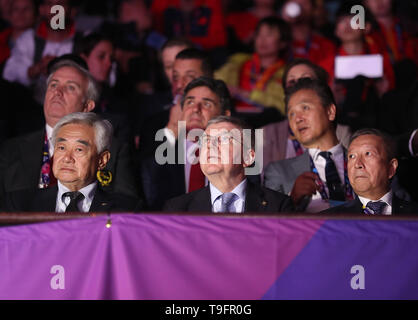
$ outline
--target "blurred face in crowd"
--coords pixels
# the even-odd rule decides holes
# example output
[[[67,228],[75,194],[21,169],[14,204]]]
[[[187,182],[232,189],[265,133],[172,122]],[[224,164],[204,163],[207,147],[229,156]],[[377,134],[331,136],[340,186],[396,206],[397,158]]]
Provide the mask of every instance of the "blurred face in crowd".
[[[208,121],[213,118],[221,114],[222,110],[220,102],[220,98],[206,86],[199,86],[201,87],[196,87],[187,92],[184,100],[184,104],[182,107],[183,111],[183,115],[182,120],[186,122],[186,130],[189,131],[193,129],[202,129],[206,128]]]
[[[336,114],[336,108],[334,104],[328,107],[323,106],[319,96],[317,95],[315,91],[308,89],[302,89],[292,95],[288,103],[288,116],[289,124],[297,140],[306,148],[319,148],[319,146],[333,134],[334,130],[332,122],[335,118]]]
[[[280,41],[280,30],[275,27],[271,27],[263,23],[260,27],[255,37],[255,49],[256,53],[260,56],[274,56],[278,57],[279,53],[283,46],[283,45]]]
[[[88,83],[88,79],[76,69],[72,67],[66,66],[55,71],[52,75],[47,85],[47,89],[44,102],[44,113],[47,124],[53,127],[65,115],[75,112],[90,112],[95,106],[94,102],[90,100],[86,101],[86,95]]]
[[[33,26],[35,22],[35,7],[32,0],[16,0],[12,2],[10,14],[12,27],[18,30],[24,30]]]
[[[376,18],[389,16],[391,15],[392,5],[392,0],[366,0],[365,3],[366,5],[372,13]]]
[[[120,7],[119,14],[119,19],[118,19],[120,23],[124,23],[136,22],[136,27],[138,32],[142,32],[151,28],[152,26],[152,21],[151,14],[143,0],[137,0],[135,1],[122,2]]]
[[[172,81],[173,91],[173,95],[179,94],[183,94],[185,87],[193,80],[199,77],[204,75],[202,68],[202,61],[198,59],[175,59],[173,70]]]
[[[93,127],[85,124],[72,123],[63,126],[57,133],[54,148],[53,172],[55,177],[62,183],[72,191],[77,191],[95,181],[96,173],[98,169],[103,169],[109,160],[110,156],[109,151],[104,151],[100,154],[98,154],[95,142],[95,132]]]
[[[335,34],[341,42],[345,43],[346,42],[361,41],[363,36],[364,31],[361,29],[353,29],[350,24],[352,17],[347,15],[348,16],[342,16],[339,18],[337,20],[335,28]]]
[[[202,137],[202,144],[200,156],[200,165],[203,172],[210,182],[211,178],[216,175],[221,175],[226,178],[231,177],[240,177],[244,178],[244,168],[251,164],[252,159],[254,159],[254,154],[253,150],[248,150],[244,162],[243,149],[243,140],[241,128],[229,122],[222,122],[212,124],[207,127],[203,136]]]
[[[179,52],[187,48],[184,46],[173,46],[164,49],[161,54],[162,62],[165,74],[171,85],[173,84],[173,79],[172,81],[173,73],[173,68],[174,66],[175,58]]]
[[[111,69],[114,56],[114,48],[112,43],[105,40],[98,43],[93,49],[88,56],[82,54],[82,56],[86,61],[90,72],[95,79],[99,82],[104,82],[108,80]]]
[[[369,134],[360,136],[353,140],[348,149],[348,158],[347,167],[350,184],[357,195],[373,200],[379,199],[389,191],[389,180],[393,177],[396,172],[398,163],[396,159],[389,159],[384,146],[384,140],[378,136]]]
[[[314,72],[308,65],[304,64],[300,64],[293,66],[288,72],[285,82],[285,88],[288,88],[294,85],[299,79],[304,78],[316,79],[316,76]]]

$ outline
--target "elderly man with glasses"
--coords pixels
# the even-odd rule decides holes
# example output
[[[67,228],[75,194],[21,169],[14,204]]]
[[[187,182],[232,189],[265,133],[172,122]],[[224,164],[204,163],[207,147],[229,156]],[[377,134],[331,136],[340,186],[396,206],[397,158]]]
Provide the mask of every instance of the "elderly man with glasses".
[[[256,212],[288,212],[293,210],[293,206],[289,197],[281,193],[253,184],[246,178],[245,169],[253,164],[255,157],[254,146],[244,133],[244,129],[249,130],[240,120],[226,116],[218,116],[208,122],[205,132],[201,138],[200,161],[200,168],[209,182],[206,187],[172,199],[166,202],[165,211],[178,212],[184,211],[191,212],[222,212],[233,213]]]

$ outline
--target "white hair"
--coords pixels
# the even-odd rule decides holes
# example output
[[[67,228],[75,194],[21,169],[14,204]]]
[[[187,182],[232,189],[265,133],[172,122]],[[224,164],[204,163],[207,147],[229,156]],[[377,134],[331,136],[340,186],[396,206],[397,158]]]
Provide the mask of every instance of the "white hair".
[[[84,104],[89,100],[96,102],[99,97],[99,91],[96,80],[93,77],[89,71],[73,61],[68,59],[63,60],[59,61],[54,64],[50,73],[47,79],[47,88],[49,84],[54,73],[59,69],[65,67],[70,67],[74,68],[86,78],[88,83],[84,99]]]
[[[97,150],[99,154],[104,151],[110,149],[111,142],[113,134],[113,128],[111,124],[108,120],[103,119],[95,113],[91,112],[76,112],[67,115],[60,119],[53,129],[52,138],[52,145],[55,145],[56,139],[57,134],[62,127],[69,124],[84,124],[94,128],[95,136],[95,142]]]

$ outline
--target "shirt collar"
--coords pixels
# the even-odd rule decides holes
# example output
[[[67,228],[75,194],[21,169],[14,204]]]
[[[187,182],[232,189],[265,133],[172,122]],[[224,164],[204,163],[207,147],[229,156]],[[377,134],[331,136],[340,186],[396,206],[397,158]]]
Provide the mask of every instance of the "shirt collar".
[[[97,181],[94,181],[94,182],[86,186],[79,190],[78,191],[83,194],[84,198],[88,201],[92,201],[93,197],[94,199],[95,192],[97,188]],[[62,197],[64,193],[71,191],[58,180],[57,182],[58,188],[58,199],[60,199],[60,201],[63,201]]]
[[[246,195],[246,193],[247,179],[245,178],[242,182],[237,185],[231,192],[231,193],[235,193],[239,198],[240,199],[245,199]],[[211,202],[212,206],[219,196],[223,194],[220,190],[216,188],[213,184],[209,183],[210,190],[211,196]]]
[[[344,151],[342,146],[341,143],[339,143],[328,150],[326,151],[331,152],[333,158],[338,157],[336,156],[342,155]],[[313,160],[314,161],[316,161],[318,158],[321,151],[320,149],[314,148],[309,148],[308,150],[309,154]]]
[[[384,195],[384,196],[377,200],[372,200],[364,197],[358,196],[359,199],[363,206],[364,208],[370,200],[374,202],[377,201],[381,201],[385,202],[388,206],[392,207],[393,192],[391,190]]]
[[[52,137],[53,128],[47,124],[46,123],[45,129],[46,127],[46,133],[49,141]]]

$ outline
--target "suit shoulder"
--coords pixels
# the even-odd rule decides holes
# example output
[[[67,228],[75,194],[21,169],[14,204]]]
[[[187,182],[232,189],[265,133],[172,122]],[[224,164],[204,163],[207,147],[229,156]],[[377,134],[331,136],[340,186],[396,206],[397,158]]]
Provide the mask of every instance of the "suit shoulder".
[[[175,212],[188,211],[185,209],[187,209],[191,201],[193,200],[200,190],[197,190],[190,193],[188,193],[175,197],[168,199],[165,203],[163,209],[163,211],[170,212]]]

